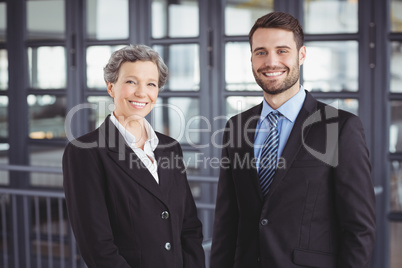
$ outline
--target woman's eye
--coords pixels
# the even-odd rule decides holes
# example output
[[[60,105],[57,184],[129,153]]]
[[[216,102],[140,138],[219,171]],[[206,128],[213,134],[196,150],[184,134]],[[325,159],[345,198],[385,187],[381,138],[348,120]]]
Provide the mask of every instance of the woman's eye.
[[[126,82],[130,84],[135,84],[135,82],[130,80]]]
[[[152,83],[150,83],[147,85],[154,87],[156,87],[156,84]]]

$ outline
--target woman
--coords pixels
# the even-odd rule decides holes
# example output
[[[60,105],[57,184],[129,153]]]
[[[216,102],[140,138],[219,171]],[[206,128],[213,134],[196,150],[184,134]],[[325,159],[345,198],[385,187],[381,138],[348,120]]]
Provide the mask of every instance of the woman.
[[[104,75],[109,95],[114,99],[115,109],[99,128],[69,143],[66,148],[63,158],[64,187],[69,218],[82,256],[88,267],[173,267],[205,267],[202,245],[202,229],[184,170],[181,147],[176,141],[169,137],[154,131],[145,118],[155,104],[159,90],[167,80],[167,68],[155,50],[143,45],[126,46],[113,53],[104,70]]]

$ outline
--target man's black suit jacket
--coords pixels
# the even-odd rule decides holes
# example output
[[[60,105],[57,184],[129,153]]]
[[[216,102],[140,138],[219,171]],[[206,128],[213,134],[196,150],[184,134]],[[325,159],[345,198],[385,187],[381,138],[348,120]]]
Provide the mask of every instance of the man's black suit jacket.
[[[262,104],[231,118],[227,124],[223,139],[222,162],[219,179],[210,268],[297,267],[323,267],[356,268],[369,266],[375,235],[375,197],[370,175],[369,155],[366,146],[362,124],[358,117],[350,113],[333,108],[317,101],[307,92],[306,98],[283,151],[280,162],[268,194],[264,200],[260,188],[254,158],[254,140],[255,128],[262,109]]]
[[[159,144],[154,152],[158,165],[159,185],[151,174],[136,155],[126,144],[122,136],[108,117],[98,129],[67,144],[63,158],[64,185],[68,214],[80,252],[88,267],[140,267],[144,268],[167,267],[175,268],[180,267],[205,267],[202,243],[202,228],[187,180],[182,159],[182,152],[179,144],[170,137],[157,133]]]

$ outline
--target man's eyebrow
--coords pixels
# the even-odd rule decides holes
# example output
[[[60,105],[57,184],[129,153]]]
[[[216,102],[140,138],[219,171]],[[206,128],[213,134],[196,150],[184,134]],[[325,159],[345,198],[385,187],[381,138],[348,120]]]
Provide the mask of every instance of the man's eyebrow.
[[[258,47],[254,49],[253,52],[260,50],[264,50],[266,48],[262,47]]]
[[[275,47],[277,49],[290,49],[292,48],[286,45],[280,45]],[[258,47],[254,49],[253,52],[255,52],[259,50],[265,50],[265,48],[263,47]]]
[[[282,45],[280,46],[275,47],[278,48],[283,48],[290,49],[292,48],[286,45]]]

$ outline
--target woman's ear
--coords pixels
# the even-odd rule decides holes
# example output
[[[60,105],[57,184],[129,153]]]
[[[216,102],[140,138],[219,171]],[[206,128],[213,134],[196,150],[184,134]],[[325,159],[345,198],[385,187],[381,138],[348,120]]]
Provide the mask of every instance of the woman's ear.
[[[108,94],[113,98],[114,98],[114,87],[113,83],[109,82],[106,82]]]

